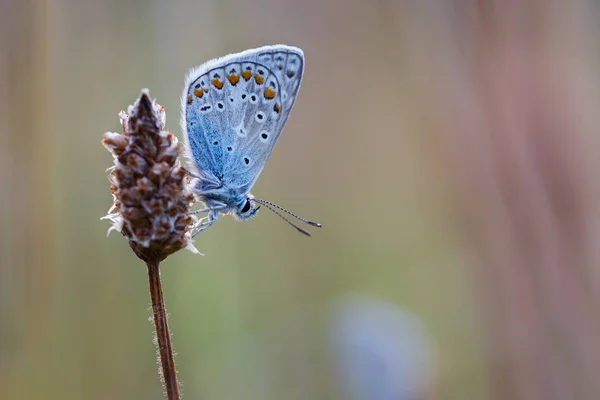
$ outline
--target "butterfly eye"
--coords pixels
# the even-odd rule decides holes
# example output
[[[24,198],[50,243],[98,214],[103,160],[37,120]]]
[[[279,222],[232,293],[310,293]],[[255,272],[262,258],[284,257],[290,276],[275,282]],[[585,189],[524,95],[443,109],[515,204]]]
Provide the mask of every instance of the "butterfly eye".
[[[250,201],[246,200],[246,202],[244,206],[241,211],[242,213],[246,213],[250,210],[251,206]]]

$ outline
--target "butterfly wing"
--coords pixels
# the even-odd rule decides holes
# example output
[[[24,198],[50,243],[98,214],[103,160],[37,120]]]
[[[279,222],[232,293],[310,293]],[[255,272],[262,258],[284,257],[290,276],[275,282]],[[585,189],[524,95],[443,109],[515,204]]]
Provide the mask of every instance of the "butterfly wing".
[[[182,124],[187,154],[201,179],[203,190],[222,187],[228,194],[239,195],[247,193],[258,178],[289,116],[302,80],[304,65],[303,52],[298,48],[282,45],[275,45],[249,50],[210,61],[191,71],[187,78],[182,100]]]

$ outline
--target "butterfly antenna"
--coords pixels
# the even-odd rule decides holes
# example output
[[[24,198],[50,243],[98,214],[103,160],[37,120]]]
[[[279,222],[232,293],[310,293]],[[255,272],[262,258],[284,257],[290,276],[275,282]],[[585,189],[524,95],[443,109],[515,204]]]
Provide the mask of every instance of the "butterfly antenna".
[[[251,201],[252,200],[267,207],[270,206],[275,208],[286,213],[299,220],[303,222],[312,226],[319,227],[323,227],[320,223],[308,220],[297,215],[291,212],[286,209],[268,201],[256,198],[252,198]]]
[[[310,232],[298,226],[292,222],[276,210],[268,205],[269,204],[262,203],[256,199],[252,198],[250,200],[255,202],[265,207],[277,215],[286,222],[295,228],[300,232],[310,237],[311,236]]]

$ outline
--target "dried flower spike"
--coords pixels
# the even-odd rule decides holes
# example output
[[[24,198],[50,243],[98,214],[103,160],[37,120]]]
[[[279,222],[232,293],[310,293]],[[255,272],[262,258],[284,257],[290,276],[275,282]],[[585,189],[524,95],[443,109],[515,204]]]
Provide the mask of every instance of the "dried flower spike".
[[[106,218],[112,221],[113,225],[109,231],[114,230],[120,231],[128,240],[131,247],[137,256],[147,262],[160,262],[169,255],[183,248],[197,252],[191,241],[191,229],[195,218],[188,214],[190,205],[194,202],[194,196],[188,188],[189,182],[185,170],[178,159],[180,148],[176,136],[164,130],[165,120],[164,108],[150,98],[148,90],[144,89],[134,104],[119,114],[124,134],[107,132],[103,138],[103,145],[113,154],[114,163],[109,176],[114,202]]]

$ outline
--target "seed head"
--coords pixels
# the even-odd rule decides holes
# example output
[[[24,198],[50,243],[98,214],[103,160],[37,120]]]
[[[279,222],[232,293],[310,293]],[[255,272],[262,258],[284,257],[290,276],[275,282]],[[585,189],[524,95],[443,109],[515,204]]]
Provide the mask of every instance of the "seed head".
[[[116,230],[122,233],[128,240],[131,247],[138,257],[145,261],[161,261],[169,255],[183,248],[197,252],[191,241],[191,231],[195,218],[189,215],[189,207],[194,203],[194,197],[190,190],[191,186],[185,170],[178,159],[180,148],[176,136],[172,133],[164,130],[165,120],[165,109],[150,98],[148,90],[144,89],[134,104],[128,107],[128,111],[119,113],[124,134],[106,132],[101,143],[113,154],[114,163],[109,172],[110,190],[113,195],[114,202],[106,218],[114,223],[109,231]]]

